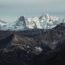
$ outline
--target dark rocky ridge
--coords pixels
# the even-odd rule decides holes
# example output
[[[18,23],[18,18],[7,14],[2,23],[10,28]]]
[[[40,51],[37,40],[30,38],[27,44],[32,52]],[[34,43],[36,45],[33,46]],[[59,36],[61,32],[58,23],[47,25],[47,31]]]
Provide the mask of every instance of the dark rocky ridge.
[[[54,28],[49,30],[41,30],[37,29],[33,30],[22,31],[24,32],[20,31],[0,31],[0,65],[8,65],[6,64],[10,65],[8,64],[13,65],[17,65],[15,64],[20,65],[35,65],[33,64],[38,65],[65,65],[65,24],[63,23],[60,24]]]

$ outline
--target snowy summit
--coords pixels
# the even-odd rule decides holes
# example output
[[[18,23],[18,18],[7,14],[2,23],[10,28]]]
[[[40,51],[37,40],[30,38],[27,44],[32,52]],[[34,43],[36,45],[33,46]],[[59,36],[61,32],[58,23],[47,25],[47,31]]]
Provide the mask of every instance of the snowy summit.
[[[15,31],[20,30],[34,29],[52,29],[53,28],[58,24],[65,21],[64,19],[64,21],[59,18],[60,17],[50,16],[47,14],[48,15],[38,17],[26,18],[24,16],[20,16],[20,18],[17,18],[19,19],[12,23],[5,23],[1,21],[0,22],[0,30],[17,30]]]

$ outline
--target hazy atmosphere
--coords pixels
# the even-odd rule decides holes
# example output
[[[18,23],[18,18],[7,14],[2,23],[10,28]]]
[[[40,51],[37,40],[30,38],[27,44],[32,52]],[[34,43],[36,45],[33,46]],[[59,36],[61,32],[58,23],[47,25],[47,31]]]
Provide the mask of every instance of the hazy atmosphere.
[[[65,65],[65,0],[0,0],[0,65]]]
[[[50,13],[48,14],[53,15],[61,17],[65,17],[64,14],[65,16],[65,0],[0,0],[0,19],[6,21],[11,21],[9,22],[14,21],[18,18],[18,17],[23,15],[23,16],[27,17],[38,16],[43,15],[47,13]]]

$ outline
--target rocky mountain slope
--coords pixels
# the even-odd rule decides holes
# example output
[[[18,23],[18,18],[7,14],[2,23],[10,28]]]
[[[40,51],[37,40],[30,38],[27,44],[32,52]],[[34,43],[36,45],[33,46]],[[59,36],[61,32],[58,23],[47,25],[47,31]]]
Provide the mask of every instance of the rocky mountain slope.
[[[0,64],[3,65],[10,65],[8,64],[13,65],[17,65],[15,64],[20,65],[35,65],[33,64],[38,65],[50,65],[48,64],[53,65],[65,65],[65,25],[64,23],[60,23],[62,24],[59,24],[55,27],[51,29],[46,30],[44,29],[36,29],[21,31],[0,31]]]

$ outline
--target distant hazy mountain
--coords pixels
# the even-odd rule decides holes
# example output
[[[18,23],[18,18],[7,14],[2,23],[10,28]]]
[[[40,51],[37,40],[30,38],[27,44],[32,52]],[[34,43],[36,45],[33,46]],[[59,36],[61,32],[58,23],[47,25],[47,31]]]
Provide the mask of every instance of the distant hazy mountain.
[[[16,21],[11,23],[10,21],[10,23],[6,23],[6,22],[0,20],[0,30],[17,30],[15,31],[20,30],[21,31],[29,29],[51,29],[58,25],[60,23],[64,23],[65,21],[65,20],[61,20],[59,17],[51,16],[50,17],[47,13],[47,15],[38,17],[26,18],[24,16],[20,16]]]
[[[0,30],[4,29],[2,30],[4,30],[7,25],[8,24],[4,21],[0,20]]]
[[[16,21],[16,25],[15,26],[16,30],[25,30],[26,29],[26,25],[25,18],[24,16],[20,16],[20,18]]]
[[[26,29],[25,17],[23,16],[21,16],[17,19],[19,20],[14,21],[16,22],[8,23],[7,28],[7,30],[14,30],[19,31],[17,30],[22,30],[22,31]]]
[[[41,29],[51,29],[57,25],[57,24],[61,23],[61,22],[60,18],[52,16],[50,16],[47,14],[48,15],[38,17],[28,18],[27,23],[28,21],[27,26],[29,29],[32,29],[36,28]]]

